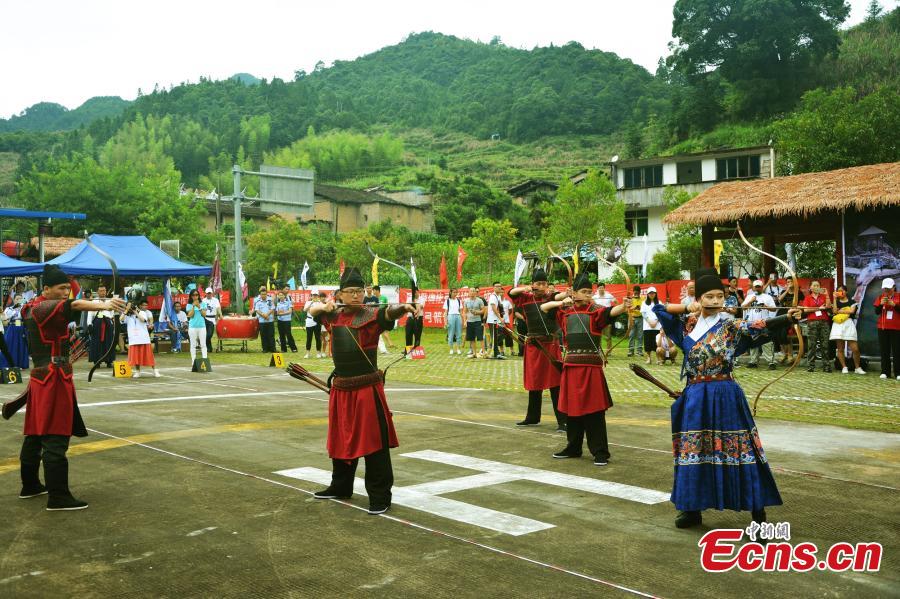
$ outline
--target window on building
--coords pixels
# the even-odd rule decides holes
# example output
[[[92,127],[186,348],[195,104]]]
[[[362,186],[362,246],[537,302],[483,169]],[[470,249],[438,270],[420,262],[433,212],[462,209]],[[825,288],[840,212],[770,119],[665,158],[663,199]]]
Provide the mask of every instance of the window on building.
[[[748,155],[719,159],[716,162],[717,171],[716,180],[723,180],[739,178],[756,177],[760,176],[760,155]]]
[[[648,234],[648,210],[630,210],[625,212],[625,227],[633,236],[640,237]]]
[[[662,165],[652,165],[650,166],[631,168],[624,168],[624,187],[627,189],[662,186],[663,182],[662,169]]]

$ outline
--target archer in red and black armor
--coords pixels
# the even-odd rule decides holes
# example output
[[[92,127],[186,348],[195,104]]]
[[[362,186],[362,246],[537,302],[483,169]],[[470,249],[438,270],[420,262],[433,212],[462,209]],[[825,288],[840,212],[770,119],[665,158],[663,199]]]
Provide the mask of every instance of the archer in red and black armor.
[[[549,285],[546,273],[543,269],[537,268],[532,272],[532,284],[513,288],[508,293],[513,303],[524,315],[527,329],[523,371],[525,388],[528,392],[529,399],[525,419],[516,425],[521,426],[531,426],[539,424],[541,419],[541,407],[543,391],[548,388],[559,432],[566,429],[566,417],[558,410],[561,370],[561,357],[557,323],[553,314],[544,313],[541,309],[541,304],[553,299],[552,290]]]
[[[603,369],[604,357],[601,351],[601,336],[603,328],[609,325],[612,318],[625,311],[629,301],[609,308],[596,305],[592,298],[592,285],[586,273],[580,273],[575,279],[571,296],[562,300],[545,303],[541,308],[546,313],[556,312],[557,323],[561,329],[566,350],[560,384],[559,410],[567,416],[567,446],[552,456],[560,459],[581,457],[584,439],[586,434],[588,448],[594,458],[594,465],[607,466],[610,457],[604,412],[613,405],[612,399]]]
[[[331,337],[334,371],[330,379],[327,449],[333,465],[332,481],[328,488],[315,493],[315,498],[351,498],[359,457],[365,459],[365,485],[369,498],[371,514],[383,513],[390,507],[393,476],[389,450],[399,445],[391,414],[386,401],[383,372],[377,368],[378,342],[381,332],[392,330],[396,319],[415,310],[413,305],[363,305],[364,282],[356,267],[344,272],[337,295],[341,306],[331,302],[310,306],[310,314],[325,326]]]
[[[69,362],[68,324],[75,319],[73,312],[96,310],[123,310],[124,302],[118,299],[96,301],[68,299],[71,288],[68,276],[56,265],[46,265],[42,277],[43,292],[23,307],[22,314],[34,367],[31,371],[28,385],[23,445],[20,456],[22,485],[21,498],[30,498],[49,493],[47,509],[51,511],[85,509],[88,504],[73,497],[68,488],[68,462],[66,456],[71,436],[88,436],[77,405],[72,366]],[[40,483],[39,472],[42,461],[46,485]]]

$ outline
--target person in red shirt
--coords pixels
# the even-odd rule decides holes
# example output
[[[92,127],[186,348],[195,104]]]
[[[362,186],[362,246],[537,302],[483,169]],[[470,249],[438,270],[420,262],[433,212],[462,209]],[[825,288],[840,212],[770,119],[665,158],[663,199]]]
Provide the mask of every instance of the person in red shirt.
[[[333,466],[332,481],[328,487],[313,494],[318,499],[348,498],[352,496],[356,469],[361,456],[366,463],[365,484],[369,499],[369,513],[375,515],[387,511],[391,505],[393,476],[389,450],[399,444],[385,396],[383,372],[377,368],[378,341],[382,333],[393,329],[396,320],[407,313],[413,314],[417,307],[411,304],[377,305],[363,305],[364,282],[357,268],[344,271],[336,297],[340,302],[315,303],[309,309],[309,314],[325,326],[330,335],[332,352],[335,368],[330,380],[327,450]]]
[[[45,265],[42,278],[43,292],[25,305],[22,312],[34,365],[28,383],[23,445],[20,455],[22,487],[19,497],[24,499],[48,494],[47,511],[80,510],[88,507],[87,503],[73,497],[68,487],[68,463],[66,455],[71,436],[87,437],[87,431],[77,406],[72,366],[69,360],[69,342],[68,323],[76,319],[75,312],[104,310],[122,312],[126,302],[117,298],[101,300],[70,300],[71,283],[67,275],[56,265]],[[46,486],[39,481],[39,471],[42,461]]]
[[[878,317],[877,327],[881,358],[881,379],[892,378],[891,364],[893,355],[893,375],[900,382],[900,294],[895,289],[895,281],[891,278],[885,278],[882,283],[882,292],[874,301],[875,312]]]
[[[584,436],[596,466],[607,466],[610,457],[604,412],[612,406],[611,396],[604,373],[604,356],[600,348],[603,328],[609,325],[611,318],[625,312],[630,303],[630,297],[626,297],[624,303],[611,307],[603,307],[594,303],[592,295],[592,285],[586,273],[582,272],[574,280],[572,294],[561,301],[551,301],[543,304],[540,309],[547,314],[556,311],[557,322],[563,333],[563,338],[567,349],[560,383],[559,410],[567,416],[567,446],[552,456],[557,459],[576,458],[582,455]]]
[[[831,303],[828,297],[827,290],[822,289],[819,282],[814,280],[810,285],[810,294],[804,298],[802,304],[807,315],[808,327],[808,341],[807,368],[808,372],[814,372],[817,359],[821,360],[823,372],[831,372],[832,368],[827,356],[830,328],[830,317]]]
[[[548,389],[557,423],[557,432],[566,431],[566,418],[558,409],[561,369],[559,365],[561,354],[557,333],[558,327],[554,316],[541,311],[541,304],[554,298],[546,273],[542,268],[537,268],[533,271],[531,284],[518,286],[510,290],[508,294],[516,308],[522,310],[527,328],[523,371],[524,387],[528,392],[528,404],[525,418],[516,426],[533,426],[540,423],[543,390]]]

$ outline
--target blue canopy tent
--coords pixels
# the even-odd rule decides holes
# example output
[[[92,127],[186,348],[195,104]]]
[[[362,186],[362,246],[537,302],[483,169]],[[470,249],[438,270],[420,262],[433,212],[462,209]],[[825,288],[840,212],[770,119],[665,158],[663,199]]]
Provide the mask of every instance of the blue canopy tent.
[[[119,276],[125,277],[148,276],[158,276],[162,277],[175,276],[210,275],[212,267],[195,265],[182,262],[168,255],[143,236],[117,236],[94,234],[88,237],[94,244],[112,256],[116,263]],[[111,275],[112,271],[108,261],[84,241],[67,252],[47,262],[56,265],[69,275]]]
[[[21,261],[9,257],[4,254],[0,253],[0,276],[12,276],[37,274],[43,272],[43,264]]]

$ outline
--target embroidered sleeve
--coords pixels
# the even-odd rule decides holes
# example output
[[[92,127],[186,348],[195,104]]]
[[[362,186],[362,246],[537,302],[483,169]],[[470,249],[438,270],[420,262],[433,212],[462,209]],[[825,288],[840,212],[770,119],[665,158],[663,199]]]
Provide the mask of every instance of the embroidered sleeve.
[[[681,319],[667,312],[664,304],[658,304],[653,307],[653,311],[661,324],[667,336],[679,346],[682,345],[684,337],[684,328]]]

